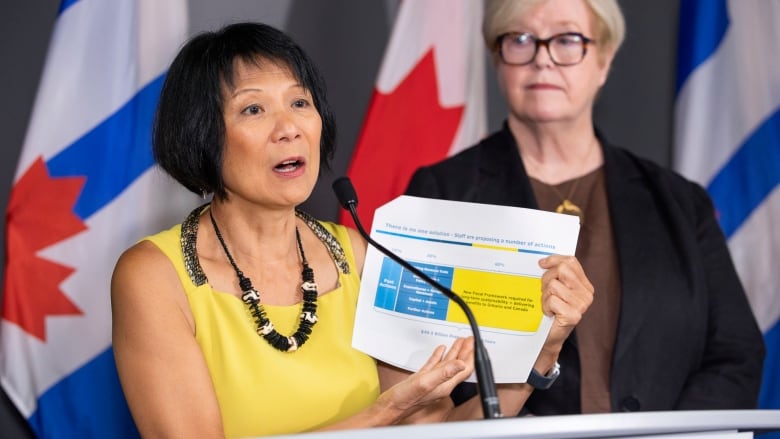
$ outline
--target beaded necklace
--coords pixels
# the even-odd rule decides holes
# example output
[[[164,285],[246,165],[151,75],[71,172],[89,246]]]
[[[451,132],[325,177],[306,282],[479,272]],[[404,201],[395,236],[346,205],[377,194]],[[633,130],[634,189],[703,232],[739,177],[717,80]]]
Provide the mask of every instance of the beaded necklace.
[[[305,255],[297,225],[295,229],[297,246],[302,260],[302,279],[301,290],[303,297],[302,310],[298,328],[294,334],[286,337],[275,330],[273,323],[269,320],[263,307],[260,303],[260,294],[253,286],[250,279],[244,275],[237,265],[228,249],[211,211],[209,208],[210,219],[217,237],[230,263],[236,272],[242,292],[242,301],[248,306],[257,326],[257,333],[276,349],[285,352],[294,352],[307,341],[314,325],[318,319],[316,314],[318,293],[317,286],[314,280],[314,272],[309,266]]]

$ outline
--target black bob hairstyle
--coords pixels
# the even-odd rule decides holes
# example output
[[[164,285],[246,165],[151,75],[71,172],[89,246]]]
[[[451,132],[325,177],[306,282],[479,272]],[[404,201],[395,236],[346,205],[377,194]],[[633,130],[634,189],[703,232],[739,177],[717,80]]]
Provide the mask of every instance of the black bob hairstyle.
[[[153,151],[156,162],[172,177],[189,190],[199,195],[211,193],[220,198],[227,198],[221,171],[223,160],[225,126],[223,116],[223,85],[232,86],[234,77],[234,62],[238,60],[257,64],[268,62],[289,68],[292,74],[313,97],[313,102],[322,120],[322,127],[320,147],[321,169],[328,169],[335,147],[335,120],[326,98],[324,79],[308,56],[289,36],[270,26],[258,23],[234,23],[214,32],[201,33],[188,41],[175,58],[165,78],[155,116],[153,132]]]

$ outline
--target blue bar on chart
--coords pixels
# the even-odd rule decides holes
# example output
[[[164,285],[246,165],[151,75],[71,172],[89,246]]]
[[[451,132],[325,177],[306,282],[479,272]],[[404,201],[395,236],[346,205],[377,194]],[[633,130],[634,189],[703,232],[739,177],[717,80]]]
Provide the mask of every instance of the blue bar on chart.
[[[374,306],[379,308],[397,312],[404,314],[446,321],[449,304],[449,299],[433,287],[389,258],[385,257],[382,263],[377,291]],[[421,263],[410,263],[415,267],[445,287],[451,290],[453,278],[453,267]]]

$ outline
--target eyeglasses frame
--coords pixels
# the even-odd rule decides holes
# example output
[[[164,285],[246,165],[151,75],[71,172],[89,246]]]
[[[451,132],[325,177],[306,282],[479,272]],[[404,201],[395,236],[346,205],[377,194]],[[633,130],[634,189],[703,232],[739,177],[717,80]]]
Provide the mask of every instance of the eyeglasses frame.
[[[589,44],[596,44],[596,40],[587,37],[581,33],[577,32],[566,32],[553,35],[545,39],[541,39],[528,32],[507,32],[498,36],[495,43],[495,50],[498,54],[502,62],[508,65],[515,66],[523,66],[533,63],[539,51],[540,46],[544,46],[547,50],[549,58],[555,65],[564,67],[576,65],[582,62],[586,55]],[[503,40],[510,35],[528,35],[534,40],[535,46],[534,52],[529,61],[522,63],[510,63],[505,60],[502,50]],[[581,59],[575,63],[563,64],[556,61],[551,52],[549,44],[553,40],[563,36],[575,36],[580,37],[583,43]]]

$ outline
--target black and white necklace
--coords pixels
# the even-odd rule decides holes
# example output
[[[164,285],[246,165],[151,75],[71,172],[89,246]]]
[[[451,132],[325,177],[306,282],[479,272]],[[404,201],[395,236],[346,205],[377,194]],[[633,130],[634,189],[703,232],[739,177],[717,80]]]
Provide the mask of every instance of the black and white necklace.
[[[250,279],[244,275],[235,262],[226,245],[212,213],[209,208],[210,219],[217,237],[230,263],[236,272],[242,292],[242,300],[248,306],[257,326],[257,333],[267,340],[269,344],[280,351],[289,352],[295,351],[307,341],[318,318],[316,314],[318,293],[317,286],[314,280],[314,272],[309,266],[305,256],[298,228],[295,228],[296,240],[302,262],[302,279],[301,290],[303,297],[302,308],[299,325],[295,333],[290,336],[284,336],[275,329],[273,324],[268,318],[266,312],[260,302],[260,294],[253,286]]]

